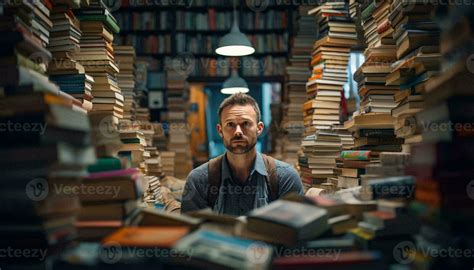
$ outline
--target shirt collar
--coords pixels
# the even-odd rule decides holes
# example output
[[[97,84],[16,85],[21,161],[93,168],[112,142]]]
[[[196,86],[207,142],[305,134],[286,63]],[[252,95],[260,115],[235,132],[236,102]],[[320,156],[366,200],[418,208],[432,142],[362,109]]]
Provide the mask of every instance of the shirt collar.
[[[264,161],[261,153],[257,152],[255,162],[250,174],[251,176],[255,171],[257,172],[261,175],[263,176],[267,176],[268,175]],[[224,179],[231,178],[230,169],[230,167],[227,160],[227,156],[228,155],[224,154],[224,158],[222,160],[222,169],[223,167],[222,174],[222,179]]]

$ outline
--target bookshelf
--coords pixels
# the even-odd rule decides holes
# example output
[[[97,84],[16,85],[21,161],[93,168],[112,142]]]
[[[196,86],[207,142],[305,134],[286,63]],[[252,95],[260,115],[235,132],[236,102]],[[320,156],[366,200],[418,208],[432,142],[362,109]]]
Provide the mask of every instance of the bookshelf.
[[[185,1],[178,3],[157,2],[151,3],[132,1],[122,1],[121,5],[113,12],[122,30],[116,35],[115,42],[122,45],[133,45],[137,50],[137,57],[144,57],[161,60],[157,68],[162,71],[166,62],[165,57],[172,61],[183,54],[191,53],[194,58],[196,64],[194,69],[190,71],[190,82],[203,82],[207,83],[222,82],[221,78],[213,78],[230,75],[230,66],[221,73],[205,71],[209,66],[201,67],[211,59],[226,59],[214,53],[220,37],[224,36],[230,30],[232,21],[232,1]],[[291,40],[293,36],[293,24],[296,8],[288,5],[276,5],[272,3],[264,10],[256,12],[249,7],[244,0],[239,0],[237,11],[239,18],[239,25],[242,32],[248,35],[257,52],[251,56],[253,61],[268,62],[271,66],[275,62],[282,63],[276,65],[279,69],[274,68],[267,70],[261,66],[254,65],[260,72],[244,70],[244,64],[239,69],[239,74],[246,79],[255,76],[260,76],[259,81],[267,81],[280,82],[284,72],[284,63],[288,57]],[[227,68],[220,65],[219,69]]]

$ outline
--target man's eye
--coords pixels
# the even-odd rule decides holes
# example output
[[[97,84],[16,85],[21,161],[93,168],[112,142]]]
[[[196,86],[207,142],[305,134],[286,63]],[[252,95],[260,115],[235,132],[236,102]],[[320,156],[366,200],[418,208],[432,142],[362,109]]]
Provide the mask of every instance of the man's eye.
[[[228,125],[226,126],[230,127],[234,127],[234,123],[230,122],[226,124]]]
[[[250,123],[248,121],[244,121],[242,125],[242,126],[246,127],[250,126]]]

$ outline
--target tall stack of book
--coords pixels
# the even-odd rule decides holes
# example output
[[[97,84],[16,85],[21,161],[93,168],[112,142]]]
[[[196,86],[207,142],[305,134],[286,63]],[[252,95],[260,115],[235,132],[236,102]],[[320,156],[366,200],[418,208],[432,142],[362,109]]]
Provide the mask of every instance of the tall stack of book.
[[[343,87],[347,81],[347,67],[349,59],[350,47],[356,44],[357,36],[354,23],[349,17],[347,4],[343,1],[325,3],[318,7],[309,10],[308,14],[314,16],[318,32],[318,38],[314,43],[311,62],[312,73],[306,84],[307,101],[303,104],[305,133],[305,138],[302,143],[304,155],[300,155],[300,170],[304,179],[310,179],[307,174],[311,172],[312,176],[312,185],[320,185],[333,176],[337,158],[339,157],[342,145],[340,136],[332,129],[332,125],[340,124],[339,116],[341,97],[343,93]]]
[[[53,60],[48,67],[48,73],[51,79],[59,85],[61,89],[81,101],[85,110],[92,111],[92,85],[94,82],[94,78],[86,74],[84,67],[75,59],[80,50],[80,42],[82,34],[80,27],[80,22],[73,13],[72,3],[66,4],[59,4],[55,5],[51,13],[51,17],[53,26],[50,37],[50,42],[47,48],[53,54]]]
[[[354,75],[354,80],[358,82],[359,92],[362,100],[360,110],[354,113],[352,119],[345,123],[345,127],[352,132],[362,129],[368,130],[373,129],[381,130],[383,137],[374,134],[370,136],[355,136],[355,149],[360,150],[387,151],[400,151],[400,141],[397,141],[393,130],[394,126],[394,120],[391,115],[391,111],[396,105],[393,95],[399,91],[399,86],[386,85],[386,78],[390,73],[392,64],[397,60],[396,55],[396,47],[392,36],[393,30],[388,19],[390,5],[389,1],[367,1],[361,8],[361,17],[364,30],[365,38],[368,47],[364,53],[366,60]]]
[[[355,112],[350,120],[344,122],[344,127],[352,133],[354,138],[354,151],[370,151],[370,162],[379,162],[378,158],[381,152],[400,152],[403,139],[397,138],[394,131],[395,120],[390,111],[398,105],[393,96],[399,92],[399,85],[387,85],[392,65],[397,61],[396,42],[393,38],[394,30],[389,20],[390,10],[390,1],[366,1],[359,6],[361,14],[360,15],[364,31],[365,40],[368,46],[364,53],[365,61],[354,75],[354,80],[358,82],[359,94],[362,100],[360,110]],[[346,172],[359,179],[365,172],[364,168],[347,168]]]
[[[389,114],[396,105],[393,96],[400,89],[396,86],[386,86],[386,77],[390,74],[391,68],[391,64],[397,60],[395,42],[393,38],[393,29],[388,18],[390,9],[390,5],[389,1],[367,1],[361,7],[360,15],[363,27],[365,40],[367,44],[367,48],[364,53],[365,61],[361,67],[354,73],[354,78],[358,83],[361,100],[360,110],[355,113],[354,117],[360,117],[357,115],[372,114]]]
[[[315,27],[315,20],[313,16],[308,16],[307,12],[313,7],[309,6],[300,6],[298,9],[299,15],[296,32],[294,39],[290,58],[286,70],[286,78],[283,99],[283,115],[281,125],[286,132],[286,136],[283,138],[282,149],[283,160],[291,165],[295,165],[298,161],[298,157],[297,153],[300,149],[303,132],[303,118],[301,112],[302,105],[306,100],[305,82],[310,75],[309,65],[311,52],[314,40],[314,36],[318,34]]]
[[[41,256],[21,256],[6,255],[2,259],[10,268],[19,263],[18,270],[29,267],[45,269],[49,262],[49,258],[70,245],[77,235],[74,224],[80,205],[78,197],[65,187],[78,184],[87,166],[95,161],[94,150],[91,146],[89,122],[80,102],[64,92],[46,77],[46,66],[52,59],[51,53],[45,49],[47,43],[33,34],[32,21],[35,8],[30,1],[16,1],[9,3],[3,3],[0,12],[0,41],[2,45],[0,67],[1,75],[0,79],[1,97],[0,121],[3,125],[0,155],[0,167],[3,175],[0,184],[0,213],[3,219],[0,229],[0,247],[5,250],[36,250],[47,251]],[[35,55],[40,55],[44,61],[40,65],[29,58]]]
[[[427,4],[412,2],[403,1],[391,4],[390,22],[395,30],[393,34],[394,39],[397,40],[397,55],[398,61],[392,65],[391,74],[387,77],[386,84],[399,87],[401,91],[395,95],[397,107],[392,109],[392,116],[396,117],[395,132],[397,137],[404,138],[403,152],[410,152],[410,145],[414,143],[418,143],[422,141],[421,127],[417,125],[416,114],[423,109],[423,98],[421,94],[425,91],[425,87],[428,81],[431,77],[435,76],[439,69],[440,62],[439,43],[439,28],[435,21],[431,18],[431,14],[435,7],[433,4]]]
[[[332,124],[340,124],[339,118],[340,104],[344,84],[347,82],[347,67],[349,60],[350,48],[356,44],[357,36],[354,23],[349,16],[347,3],[344,1],[328,2],[308,12],[316,17],[316,23],[318,27],[318,38],[314,43],[314,47],[311,60],[312,74],[306,85],[306,91],[308,96],[308,100],[303,107],[305,119],[305,135],[309,135],[320,129],[326,130],[331,129]]]
[[[342,146],[341,139],[337,133],[319,130],[313,135],[306,136],[302,142],[302,148],[305,155],[301,155],[299,158],[299,162],[300,172],[303,184],[307,188],[315,187],[320,188],[322,183],[326,182],[327,178],[333,177],[334,172],[334,168],[336,165],[336,158],[339,157]]]
[[[135,103],[135,79],[134,75],[135,65],[134,67],[135,59],[135,49],[130,46],[114,46],[114,56],[117,63],[120,71],[117,75],[117,81],[119,85],[123,99],[124,106],[123,109],[123,120],[134,120],[133,116],[135,113],[136,104]]]
[[[474,174],[473,168],[474,133],[472,127],[474,97],[472,87],[474,83],[472,53],[472,44],[474,44],[474,10],[472,5],[466,3],[458,5],[439,6],[438,21],[441,28],[440,50],[442,54],[442,67],[439,75],[426,82],[424,98],[425,107],[417,116],[418,124],[423,125],[423,143],[412,145],[411,158],[407,173],[416,177],[415,202],[410,206],[422,220],[422,228],[415,242],[417,250],[411,250],[416,256],[408,257],[418,269],[463,267],[474,264],[472,256],[449,256],[438,258],[421,253],[422,250],[469,250],[473,248],[472,241],[474,233],[471,225],[474,219],[472,208],[474,200],[473,184]]]
[[[167,119],[169,124],[168,137],[168,150],[176,153],[175,158],[175,168],[180,168],[175,171],[175,176],[180,179],[185,179],[193,167],[193,164],[190,149],[190,131],[188,130],[187,113],[189,93],[189,87],[186,81],[186,76],[173,69],[169,69],[166,74],[167,80],[167,106],[168,110],[167,115]]]
[[[114,57],[114,52],[112,44],[113,38],[113,33],[118,33],[119,29],[115,20],[105,5],[99,0],[91,0],[89,6],[76,10],[75,13],[80,22],[82,36],[80,46],[80,53],[75,57],[84,67],[86,73],[92,76],[95,82],[92,87],[93,102],[93,112],[99,113],[113,117],[116,122],[124,116],[124,99],[117,81],[117,74],[119,70]]]

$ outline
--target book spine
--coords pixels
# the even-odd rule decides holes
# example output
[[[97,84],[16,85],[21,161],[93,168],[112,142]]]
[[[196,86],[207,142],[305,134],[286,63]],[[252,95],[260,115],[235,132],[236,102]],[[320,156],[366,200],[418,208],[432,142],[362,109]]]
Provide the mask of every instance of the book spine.
[[[366,21],[368,19],[372,16],[373,12],[376,8],[376,1],[373,1],[361,14],[361,19],[362,21]]]
[[[362,160],[362,161],[366,160],[370,160],[370,155],[371,151],[342,151],[341,154],[341,158],[351,160]]]

